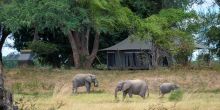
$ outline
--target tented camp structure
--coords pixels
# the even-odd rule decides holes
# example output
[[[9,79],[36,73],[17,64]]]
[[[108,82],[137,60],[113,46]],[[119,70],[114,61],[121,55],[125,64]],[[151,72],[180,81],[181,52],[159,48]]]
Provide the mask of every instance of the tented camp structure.
[[[162,49],[155,46],[152,42],[145,40],[138,40],[127,38],[126,39],[122,41],[117,44],[107,48],[100,50],[103,51],[107,51],[107,65],[108,69],[150,69],[156,67],[154,66],[165,67],[169,67],[175,60],[169,52],[168,50]],[[207,47],[200,44],[195,43],[195,48],[198,49],[207,49]],[[157,49],[157,51],[154,50]]]
[[[149,69],[153,68],[153,63],[157,63],[158,66],[170,66],[172,63],[172,56],[165,50],[157,48],[158,49],[157,53],[158,51],[157,57],[159,60],[155,61],[156,57],[153,53],[152,49],[155,49],[154,45],[150,41],[138,40],[132,40],[129,38],[128,38],[124,40],[115,45],[108,48],[102,49],[102,51],[107,51],[107,65],[108,69]]]
[[[29,66],[33,66],[34,64],[33,59],[34,61],[34,57],[37,56],[30,50],[21,50],[21,53],[18,58],[18,66],[23,67]]]

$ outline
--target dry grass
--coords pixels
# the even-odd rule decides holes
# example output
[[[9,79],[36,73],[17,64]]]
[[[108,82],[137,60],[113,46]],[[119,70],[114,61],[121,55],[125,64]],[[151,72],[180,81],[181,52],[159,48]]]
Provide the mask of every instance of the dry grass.
[[[8,70],[6,74],[7,77],[6,82],[7,87],[12,90],[15,94],[15,98],[18,102],[21,97],[30,105],[27,109],[38,110],[219,110],[220,106],[220,75],[217,71],[207,70],[171,70],[165,69],[161,70],[141,71],[108,71],[86,70],[57,70],[45,69],[28,68],[24,69],[20,69]],[[150,97],[145,100],[137,96],[130,99],[128,98],[124,101],[118,101],[114,100],[113,92],[116,84],[119,80],[123,80],[126,79],[143,79],[147,81],[149,85],[150,91]],[[96,74],[99,80],[100,84],[99,88],[93,88],[93,92],[90,94],[85,94],[85,88],[80,88],[80,95],[71,95],[71,81],[73,76],[78,73],[86,73],[88,72]],[[174,82],[179,84],[184,91],[184,95],[182,100],[178,102],[172,102],[168,100],[168,94],[165,98],[159,99],[158,96],[158,85],[163,82]],[[120,98],[122,97],[120,93]]]

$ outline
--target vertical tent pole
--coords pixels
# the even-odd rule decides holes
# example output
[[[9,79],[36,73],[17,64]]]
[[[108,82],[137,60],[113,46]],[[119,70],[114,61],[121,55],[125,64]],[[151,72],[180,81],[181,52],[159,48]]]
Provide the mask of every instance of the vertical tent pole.
[[[109,54],[108,56],[108,50],[107,52],[107,67],[109,70],[109,65],[108,61],[109,57],[108,59]]]
[[[117,47],[117,52],[119,60],[119,64],[120,70],[122,66],[121,65],[121,58],[120,57],[118,48]]]

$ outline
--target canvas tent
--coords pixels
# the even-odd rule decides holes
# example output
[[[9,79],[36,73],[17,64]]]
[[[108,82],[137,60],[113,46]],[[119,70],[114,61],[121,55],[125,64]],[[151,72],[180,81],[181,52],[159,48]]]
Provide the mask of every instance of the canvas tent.
[[[107,51],[107,65],[108,69],[149,69],[154,68],[154,64],[152,63],[156,63],[156,65],[163,67],[167,67],[169,66],[175,61],[171,54],[167,50],[156,47],[154,45],[152,42],[145,40],[137,40],[129,38],[126,38],[126,39],[112,46],[101,50],[102,51]],[[198,49],[207,49],[207,47],[197,43],[195,43],[195,48]],[[153,48],[154,49],[157,48],[158,50],[157,56],[156,54],[154,54]]]
[[[150,69],[153,67],[153,63],[155,62],[155,57],[152,53],[152,50],[154,47],[153,43],[149,41],[139,40],[133,40],[129,38],[128,38],[108,48],[103,49],[100,51],[107,51],[107,65],[108,69]],[[167,51],[162,49],[158,49],[158,58],[159,58],[158,62],[156,62],[159,66],[170,66],[172,63],[172,57]]]
[[[36,55],[30,50],[21,50],[21,52],[18,58],[18,66],[22,67],[29,66],[33,66],[34,64],[34,62],[33,61]]]

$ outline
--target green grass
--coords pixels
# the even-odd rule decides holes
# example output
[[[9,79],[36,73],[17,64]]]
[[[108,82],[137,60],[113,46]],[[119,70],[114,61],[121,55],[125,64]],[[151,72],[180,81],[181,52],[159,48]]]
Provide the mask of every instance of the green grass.
[[[112,71],[102,70],[62,70],[58,69],[36,68],[27,68],[23,69],[15,69],[7,70],[6,75],[6,80],[5,85],[14,93],[15,101],[19,103],[18,106],[21,108],[31,110],[175,110],[219,110],[220,106],[220,79],[220,75],[218,71],[212,70],[187,70],[183,69],[179,70],[173,70],[165,69],[145,71],[118,71],[110,70]],[[133,96],[133,98],[127,98],[122,102],[122,94],[118,93],[119,101],[114,99],[114,90],[116,85],[118,81],[126,79],[141,79],[146,80],[149,86],[150,92],[150,96],[144,100],[139,96]],[[85,87],[79,88],[79,95],[72,95],[72,87],[71,81],[73,76],[78,73],[89,73],[87,72],[96,74],[98,79],[100,83],[98,88],[92,88],[92,93],[89,94],[85,93]],[[173,82],[179,84],[182,91],[166,94],[164,98],[159,98],[159,93],[158,89],[159,85],[164,82]],[[171,96],[174,99],[170,99]]]
[[[181,101],[183,97],[183,91],[179,89],[172,91],[171,92],[169,97],[169,101]]]

